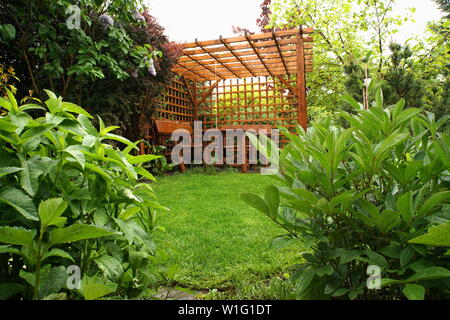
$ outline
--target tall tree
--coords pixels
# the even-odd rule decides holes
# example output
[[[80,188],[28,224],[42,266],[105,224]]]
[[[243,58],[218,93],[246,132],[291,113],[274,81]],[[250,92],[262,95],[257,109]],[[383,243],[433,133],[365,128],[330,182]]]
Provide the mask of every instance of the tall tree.
[[[270,8],[271,12],[269,28],[293,28],[301,26],[314,27],[314,72],[309,74],[307,78],[309,114],[312,119],[318,116],[329,116],[336,110],[339,104],[339,97],[344,91],[344,77],[343,68],[348,62],[361,60],[363,53],[363,42],[360,36],[354,29],[352,3],[346,0],[335,0],[331,1],[319,0],[273,0]]]
[[[434,2],[436,2],[441,10],[445,12],[447,15],[444,17],[448,19],[450,18],[450,0],[434,0]]]

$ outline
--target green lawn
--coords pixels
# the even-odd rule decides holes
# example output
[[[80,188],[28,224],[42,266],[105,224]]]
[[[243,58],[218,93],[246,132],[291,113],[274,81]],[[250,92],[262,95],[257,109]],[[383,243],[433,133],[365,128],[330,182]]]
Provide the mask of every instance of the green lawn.
[[[173,210],[161,218],[160,224],[166,228],[166,232],[159,235],[161,247],[171,245],[174,249],[166,265],[176,264],[180,265],[179,285],[196,291],[209,292],[208,298],[215,298],[211,292],[217,292],[220,298],[240,298],[245,299],[280,298],[287,285],[283,280],[288,267],[298,262],[298,257],[301,251],[299,247],[289,247],[279,251],[270,248],[271,238],[284,233],[282,229],[277,226],[266,217],[249,206],[238,197],[243,192],[262,193],[266,187],[275,181],[269,177],[256,174],[246,174],[227,172],[214,175],[193,174],[189,173],[159,178],[156,189],[160,202]]]

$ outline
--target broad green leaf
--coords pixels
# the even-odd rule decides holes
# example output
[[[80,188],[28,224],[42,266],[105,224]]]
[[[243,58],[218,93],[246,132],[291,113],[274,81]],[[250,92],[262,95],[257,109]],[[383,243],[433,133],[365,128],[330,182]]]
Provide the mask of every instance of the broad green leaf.
[[[38,213],[34,204],[30,197],[20,190],[9,187],[6,187],[0,190],[0,201],[12,207],[16,210],[28,220],[38,221]]]
[[[102,138],[103,141],[104,139],[117,141],[129,146],[131,146],[134,144],[129,140],[121,136],[110,133],[105,135]]]
[[[92,119],[93,117],[85,110],[81,107],[75,104],[67,102],[63,102],[62,105],[62,107],[64,111],[79,114],[81,114],[87,117]]]
[[[360,203],[362,208],[365,212],[367,214],[366,218],[369,225],[372,224],[376,226],[381,229],[383,229],[383,219],[378,208],[373,204],[365,199],[360,199]],[[360,215],[361,218],[363,218],[363,215]]]
[[[24,291],[25,287],[21,284],[15,283],[1,283],[0,286],[0,300],[5,300],[10,298]]]
[[[316,204],[318,200],[317,196],[313,193],[305,189],[292,189],[292,192],[296,195],[303,199],[308,200],[306,201],[313,203],[311,204]]]
[[[49,90],[45,89],[44,90],[50,99],[58,99],[58,96],[57,98],[56,94]]]
[[[308,289],[316,275],[316,269],[310,268],[303,271],[302,270],[299,276],[294,275],[295,282],[297,283],[297,289],[300,294]]]
[[[94,213],[94,221],[97,226],[104,226],[108,223],[109,219],[109,217],[107,212],[104,208],[100,207],[96,209]]]
[[[130,244],[134,243],[135,244],[140,244],[144,246],[151,254],[155,254],[154,253],[156,249],[156,245],[154,241],[150,238],[150,234],[147,233],[142,227],[132,220],[124,221],[118,219],[114,219],[126,238]]]
[[[9,244],[18,245],[29,247],[31,247],[35,234],[35,232],[31,230],[28,230],[16,227],[0,227],[0,242]]]
[[[23,170],[23,168],[13,167],[2,167],[4,168],[0,168],[0,178],[7,175],[18,172],[22,170]]]
[[[450,221],[443,224],[435,226],[429,229],[428,233],[422,236],[420,236],[409,241],[411,243],[428,245],[435,246],[450,247]]]
[[[140,167],[136,167],[138,168],[135,168],[136,173],[143,177],[147,178],[149,180],[156,182],[156,178],[148,171],[144,168]]]
[[[158,202],[144,199],[144,204],[149,207],[147,208],[158,209],[164,211],[171,211],[170,208],[168,208],[162,205]]]
[[[12,245],[3,245],[5,246],[0,246],[0,254],[5,253],[9,253],[22,256],[22,257],[26,258],[26,257],[23,251],[11,246]]]
[[[298,241],[297,239],[287,236],[281,236],[273,239],[271,243],[271,247],[277,250],[279,250],[289,245]]]
[[[358,110],[362,110],[363,108],[362,104],[358,103],[352,96],[348,95],[342,95],[341,98],[341,100],[349,104],[353,109],[357,111]]]
[[[67,299],[67,295],[64,291],[63,293],[53,293],[49,295],[44,297],[42,300],[69,300]]]
[[[351,190],[349,190],[337,196],[332,198],[330,201],[330,206],[333,208],[341,204],[346,205],[355,201],[358,198],[355,196],[355,192]]]
[[[414,255],[415,251],[414,250],[411,246],[409,246],[402,250],[402,251],[400,255],[400,264],[401,268],[405,268],[411,260],[411,259]]]
[[[276,219],[280,202],[279,190],[275,187],[274,186],[270,186],[266,188],[265,193],[265,200],[268,208],[273,219]]]
[[[19,110],[22,112],[26,111],[35,110],[45,111],[47,110],[43,107],[39,105],[35,104],[26,104],[19,107]]]
[[[49,199],[40,203],[39,208],[39,213],[41,224],[41,232],[43,233],[48,226],[59,225],[63,226],[67,218],[63,218],[59,217],[64,213],[68,206],[67,202],[60,198],[55,198],[53,199]]]
[[[365,252],[373,264],[386,269],[389,269],[389,264],[387,260],[380,254],[376,252],[372,251],[367,251]]]
[[[12,107],[10,102],[6,99],[2,97],[0,97],[0,107],[2,107],[8,111],[10,112]]]
[[[106,128],[105,128],[100,131],[100,135],[103,136],[115,130],[120,129],[120,127],[118,126],[111,126]]]
[[[125,198],[136,201],[137,202],[142,203],[143,201],[143,200],[137,197],[130,189],[126,188],[122,190],[121,193]]]
[[[17,101],[13,94],[10,90],[6,88],[6,90],[5,88],[8,97],[11,108],[11,112],[12,110],[14,114],[15,114],[19,113],[19,109],[18,106]]]
[[[122,211],[119,215],[119,219],[120,219],[125,221],[135,217],[140,211],[142,209],[136,206],[130,206]]]
[[[407,121],[417,115],[423,112],[423,110],[415,108],[408,108],[400,113],[396,120],[397,120],[398,123],[403,123]]]
[[[0,118],[0,131],[8,132],[9,133],[13,133],[17,128],[17,126],[13,125],[11,122],[4,119]]]
[[[75,224],[65,228],[59,229],[55,229],[50,232],[49,242],[50,246],[58,244],[74,242],[78,241],[103,237],[117,234],[117,232],[101,227],[91,225],[81,224]]]
[[[359,250],[349,250],[339,249],[341,250],[336,250],[335,254],[333,255],[340,258],[339,264],[346,264],[351,261],[359,259],[364,252],[365,251]]]
[[[103,297],[116,291],[118,285],[114,284],[105,282],[101,279],[97,277],[92,277],[84,276],[81,282],[81,288],[79,291],[82,296],[87,300],[96,300]]]
[[[74,260],[70,254],[63,250],[55,248],[50,251],[47,252],[42,256],[41,261],[43,261],[51,257],[58,257],[67,259],[73,262],[74,262]]]
[[[22,169],[19,173],[20,180],[21,186],[31,197],[34,197],[36,193],[39,186],[39,178],[43,173],[41,169],[37,166],[35,162],[36,158],[28,160],[20,154],[18,155],[22,168]]]
[[[376,92],[375,102],[375,106],[379,108],[383,108],[384,102],[383,93],[381,88],[379,88]]]
[[[381,286],[389,286],[395,284],[401,284],[412,283],[425,280],[441,279],[450,277],[450,270],[442,267],[432,266],[434,267],[427,267],[420,269],[417,273],[405,280],[399,280],[384,278],[381,281]]]
[[[396,146],[401,143],[406,139],[407,139],[409,135],[405,133],[402,133],[394,132],[375,147],[374,152],[375,150],[375,155],[378,161],[381,162],[387,151],[391,150]]]
[[[56,114],[62,111],[62,98],[49,98],[45,103],[49,110],[52,114]]]
[[[87,134],[83,137],[82,146],[90,148],[93,148],[98,140],[99,139],[95,136]]]
[[[100,175],[102,177],[107,181],[111,181],[112,179],[112,178],[107,172],[100,168],[95,165],[94,165],[90,163],[86,163],[85,166],[85,168]]]
[[[398,198],[397,203],[397,207],[400,212],[403,219],[406,223],[410,222],[412,218],[414,213],[413,211],[414,207],[413,202],[413,195],[411,191],[409,191]]]
[[[396,259],[399,259],[402,249],[396,246],[388,246],[379,250],[379,252],[388,257]]]
[[[334,297],[339,297],[349,293],[352,290],[345,288],[341,288],[337,290],[331,295]]]
[[[403,292],[408,299],[411,300],[424,300],[425,296],[425,289],[423,286],[415,284],[406,284],[403,290]]]
[[[77,119],[81,125],[86,131],[89,135],[96,137],[99,137],[99,134],[97,130],[92,124],[88,117],[86,115],[82,114],[80,114]]]
[[[68,276],[65,266],[59,266],[55,267],[52,267],[46,277],[40,279],[40,298],[43,298],[51,294],[57,293],[64,288],[67,282]]]
[[[121,261],[120,261],[115,258],[108,255],[104,255],[94,260],[96,261],[95,262],[99,268],[99,269],[103,271],[104,275],[114,282],[119,282],[124,272]]]
[[[7,40],[11,40],[15,39],[16,35],[16,30],[14,26],[10,24],[3,24],[5,25],[0,25],[1,29],[1,31],[6,39]]]
[[[334,273],[334,270],[332,266],[328,265],[321,267],[318,270],[317,268],[316,274],[320,277],[322,277],[326,275],[330,276],[331,275]]]
[[[161,158],[161,156],[149,155],[143,155],[135,156],[127,155],[127,159],[130,164],[134,165],[146,163],[157,159]]]
[[[352,290],[348,295],[348,296],[350,300],[354,300],[357,299],[358,295],[358,292],[354,290]]]
[[[38,295],[37,299],[41,299],[51,294],[56,293],[60,291],[65,287],[68,277],[65,266],[51,267],[50,265],[46,265],[41,268],[40,274]],[[35,284],[35,273],[24,271],[26,270],[20,270],[20,277],[27,281],[33,288]]]
[[[82,151],[83,150],[84,150],[82,146],[74,145],[68,147],[63,151],[71,155],[80,165],[83,169],[84,169],[86,161],[85,157]]]
[[[260,197],[257,195],[245,193],[241,193],[241,198],[251,206],[263,213],[269,217],[271,217],[271,212],[268,206],[264,200]]]
[[[0,134],[0,139],[12,145],[15,145],[16,143],[15,139],[12,135],[8,134],[6,135]]]
[[[435,208],[440,206],[445,202],[447,202],[450,198],[450,191],[445,191],[437,193],[436,193],[432,195],[429,199],[428,198],[420,208],[417,213],[418,216],[424,215],[428,213]]]

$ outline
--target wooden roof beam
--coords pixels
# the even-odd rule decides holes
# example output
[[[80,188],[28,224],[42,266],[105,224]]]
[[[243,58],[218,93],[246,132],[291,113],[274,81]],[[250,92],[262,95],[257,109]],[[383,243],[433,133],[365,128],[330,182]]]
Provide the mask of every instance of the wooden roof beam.
[[[276,54],[278,57],[278,51],[275,45],[272,47],[264,47],[258,50],[260,54],[268,55],[272,55]],[[295,43],[291,45],[279,45],[284,55],[290,55],[293,53],[295,54],[296,47]],[[239,52],[240,57],[250,56],[254,56],[253,50],[244,50]],[[225,53],[217,53],[215,57],[221,58],[230,57],[234,57],[233,53],[227,52]],[[211,58],[207,55],[203,55],[195,57],[199,60],[210,60]],[[178,60],[182,62],[190,61],[190,59],[185,56],[183,56]],[[314,44],[310,43],[306,43],[305,46],[306,49],[312,49]],[[210,52],[218,52],[213,48],[208,50]],[[312,50],[305,50],[305,53],[311,54]],[[203,52],[201,49],[196,51],[200,51],[195,54],[202,54]],[[251,49],[249,45],[245,45]],[[193,53],[188,52],[189,55]]]
[[[271,61],[276,61],[281,63],[278,53],[271,53],[261,54],[260,54],[267,64]],[[224,64],[235,63],[240,63],[231,53],[228,57],[221,56],[217,56]],[[286,62],[296,61],[296,52],[292,51],[293,52],[288,52],[282,54]],[[254,55],[248,56],[242,56],[241,54],[241,59],[249,64],[256,62],[260,63],[259,62],[258,57]],[[189,61],[191,60],[186,61],[186,59],[180,59],[185,66],[197,66],[196,62]],[[313,55],[309,50],[305,50],[305,60],[313,60]],[[206,60],[202,60],[199,56],[196,56],[196,59],[204,61],[206,63],[211,61],[210,59]]]
[[[192,61],[196,61],[195,62],[203,67],[216,76],[223,80],[226,79],[221,75],[217,74],[216,70],[212,70],[208,65],[202,62],[197,60],[188,54],[185,53],[184,55],[191,59]],[[189,69],[188,67],[187,69]]]
[[[209,56],[223,66],[234,75],[238,78],[240,78],[240,75],[236,74],[233,70],[228,67],[221,61],[216,57],[213,55],[202,46],[196,39],[195,42],[197,45],[199,47]]]
[[[220,40],[223,45],[232,53],[235,57],[247,70],[251,74],[255,77],[257,77],[256,76],[252,70],[248,67],[238,54],[236,54],[236,53],[222,37],[223,36],[220,36]]]
[[[279,58],[273,59],[267,59],[263,57],[265,63],[270,70],[273,65],[278,65],[283,66],[283,64]],[[255,59],[243,59],[247,64],[247,65],[251,67],[255,66],[260,67],[261,63],[255,55]],[[242,67],[238,60],[234,59],[229,61],[222,61],[230,68],[240,66]],[[296,57],[292,56],[285,59],[285,65],[288,67],[292,65],[296,65]],[[184,66],[189,66],[193,70],[197,70],[201,68],[196,65],[193,65],[189,63],[185,63]],[[309,63],[313,60],[312,56],[305,56],[305,60]],[[222,70],[223,68],[222,66],[218,66],[218,70]],[[176,65],[173,70],[180,69]]]
[[[245,37],[255,53],[269,74],[269,75],[273,76],[272,72],[270,70],[263,59],[262,58],[258,51],[256,49],[250,38],[247,33],[247,31],[245,31]]]
[[[289,30],[285,30],[277,31],[275,33],[277,37],[295,36],[299,30],[293,29]],[[265,40],[271,38],[271,34],[267,33],[258,34],[250,35],[251,40]],[[225,40],[229,43],[246,42],[246,38],[243,36],[227,38]],[[209,46],[221,44],[220,40],[210,40],[208,41],[202,41],[199,43],[203,46]],[[185,49],[197,47],[197,43],[187,43],[183,45]],[[305,34],[314,32],[313,28],[304,28],[303,34]]]
[[[208,79],[199,73],[198,73],[195,71],[188,68],[183,65],[178,63],[177,66],[179,66],[185,69],[190,73],[192,73],[204,80],[206,81],[210,81]]]
[[[288,75],[289,73],[289,72],[285,61],[281,50],[280,45],[276,36],[274,32],[272,30],[272,37],[274,41],[276,46],[281,59],[287,73]]]

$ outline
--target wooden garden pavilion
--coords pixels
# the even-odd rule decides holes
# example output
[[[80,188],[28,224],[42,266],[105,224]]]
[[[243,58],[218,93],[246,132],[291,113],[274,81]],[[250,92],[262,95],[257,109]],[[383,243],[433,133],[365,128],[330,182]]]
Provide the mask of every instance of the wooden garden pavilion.
[[[308,122],[306,87],[306,74],[313,71],[313,47],[312,28],[297,28],[288,30],[261,33],[207,41],[197,41],[184,44],[183,54],[172,70],[176,75],[167,89],[161,104],[156,110],[149,135],[160,144],[165,144],[165,138],[173,129],[192,126],[195,121],[202,121],[204,130],[214,128],[218,129],[229,126],[248,128],[254,126],[270,126],[274,128],[281,126],[292,129],[299,124],[306,129]]]

